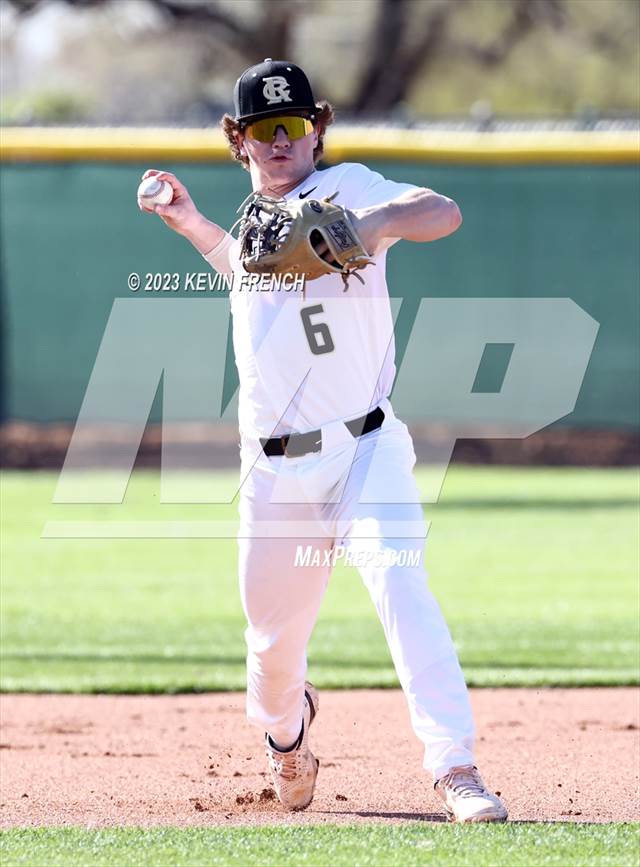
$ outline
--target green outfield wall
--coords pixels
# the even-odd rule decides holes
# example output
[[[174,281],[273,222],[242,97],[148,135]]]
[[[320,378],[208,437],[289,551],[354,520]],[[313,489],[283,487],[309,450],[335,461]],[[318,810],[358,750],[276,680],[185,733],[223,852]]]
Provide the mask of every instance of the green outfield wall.
[[[338,156],[363,162],[389,177],[433,188],[457,200],[465,221],[456,235],[433,244],[398,243],[388,256],[390,294],[406,298],[397,328],[400,352],[420,297],[571,298],[601,324],[575,411],[559,423],[579,428],[638,428],[640,319],[639,297],[640,177],[637,161],[589,156],[562,160],[528,152],[516,161],[498,152],[493,159],[474,159],[472,154],[418,158],[415,152],[394,155],[391,149],[361,158],[351,150]],[[129,273],[206,271],[207,266],[189,244],[166,228],[157,218],[137,211],[135,189],[145,168],[159,164],[141,151],[109,160],[109,153],[91,157],[60,153],[31,156],[24,150],[3,155],[0,220],[2,344],[2,418],[38,421],[73,421],[77,416],[114,298],[134,297],[127,284]],[[248,174],[218,154],[213,160],[163,157],[161,167],[175,172],[185,182],[202,212],[226,228],[234,222],[236,208],[250,191]],[[231,388],[236,370],[229,364],[226,379]]]

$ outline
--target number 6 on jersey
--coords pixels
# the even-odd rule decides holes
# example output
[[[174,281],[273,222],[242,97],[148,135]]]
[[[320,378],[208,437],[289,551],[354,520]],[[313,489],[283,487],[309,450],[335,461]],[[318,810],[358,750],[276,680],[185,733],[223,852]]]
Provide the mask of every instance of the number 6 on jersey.
[[[323,306],[319,304],[309,307],[303,308],[300,313],[308,343],[312,353],[318,355],[329,353],[334,351],[335,347],[327,324],[321,322],[311,323],[311,316],[324,312]]]

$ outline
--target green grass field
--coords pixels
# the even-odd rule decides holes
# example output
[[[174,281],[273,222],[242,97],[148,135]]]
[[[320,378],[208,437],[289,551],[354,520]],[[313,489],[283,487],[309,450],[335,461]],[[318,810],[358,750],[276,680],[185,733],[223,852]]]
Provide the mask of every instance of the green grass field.
[[[263,865],[267,867],[326,867],[406,867],[410,865],[435,864],[445,867],[476,867],[481,864],[510,867],[529,865],[568,867],[590,864],[602,867],[637,867],[640,842],[637,825],[510,824],[499,826],[455,826],[409,823],[401,826],[286,827],[211,829],[110,829],[94,831],[73,828],[28,830],[18,829],[7,832],[0,839],[0,857],[3,865],[46,865],[54,867],[109,867],[113,865],[167,867],[182,867]]]
[[[150,692],[237,689],[244,688],[244,624],[236,582],[236,543],[234,539],[46,539],[41,536],[46,521],[202,521],[236,517],[236,506],[159,505],[159,485],[156,473],[135,472],[122,505],[51,505],[56,475],[8,472],[2,482],[2,689],[10,690]],[[431,522],[427,553],[431,584],[448,618],[470,685],[543,685],[632,684],[638,680],[638,476],[636,470],[520,469],[453,466],[448,473],[440,502],[425,509]],[[395,686],[396,682],[384,637],[356,570],[339,566],[334,573],[310,648],[310,674],[321,687]],[[221,473],[213,482],[223,490],[233,490],[234,475]]]
[[[2,690],[137,693],[244,688],[243,622],[236,582],[235,539],[41,539],[48,521],[155,522],[234,520],[236,506],[160,505],[158,476],[151,472],[135,472],[122,506],[51,505],[56,478],[52,473],[6,473],[2,483]],[[635,470],[518,469],[454,467],[449,471],[440,502],[426,509],[431,524],[427,558],[432,585],[448,617],[469,683],[477,685],[618,685],[638,682],[638,476]],[[225,828],[12,829],[1,835],[0,858],[2,865],[125,865],[129,867],[224,865],[457,865],[639,865],[638,825],[523,824],[465,827],[409,823],[398,825]],[[379,624],[356,570],[340,567],[335,571],[310,648],[310,675],[320,687],[390,686],[397,684]],[[234,476],[220,473],[210,484],[224,492],[233,489]]]

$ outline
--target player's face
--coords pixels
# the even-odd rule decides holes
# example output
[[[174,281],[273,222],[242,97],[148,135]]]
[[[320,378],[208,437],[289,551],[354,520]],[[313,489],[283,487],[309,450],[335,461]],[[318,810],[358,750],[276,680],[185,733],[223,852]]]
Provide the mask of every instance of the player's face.
[[[239,141],[245,153],[249,159],[252,176],[255,175],[260,185],[274,183],[279,185],[296,184],[314,169],[313,153],[318,141],[316,129],[299,138],[291,139],[284,126],[277,126],[272,141],[261,141],[251,135],[251,130],[239,134]]]

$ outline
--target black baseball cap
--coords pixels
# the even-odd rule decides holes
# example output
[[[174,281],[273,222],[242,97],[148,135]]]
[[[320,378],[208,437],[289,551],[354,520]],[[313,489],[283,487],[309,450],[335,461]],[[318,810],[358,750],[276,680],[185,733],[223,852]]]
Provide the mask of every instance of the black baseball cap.
[[[306,113],[312,116],[316,113],[315,101],[308,78],[301,68],[290,62],[267,58],[261,63],[246,69],[238,79],[234,89],[235,120],[246,122],[270,116],[294,113]]]

